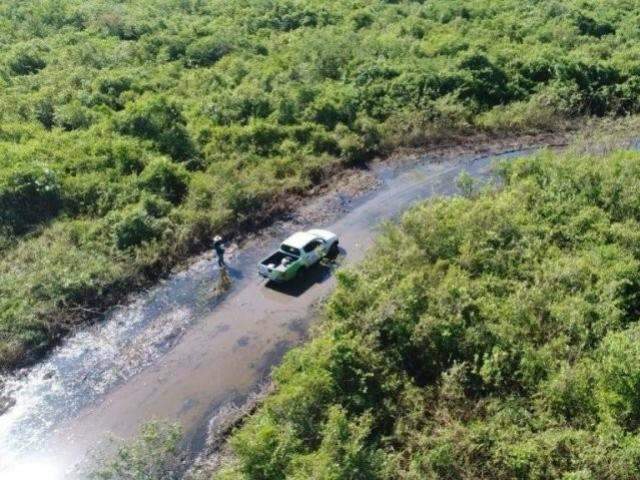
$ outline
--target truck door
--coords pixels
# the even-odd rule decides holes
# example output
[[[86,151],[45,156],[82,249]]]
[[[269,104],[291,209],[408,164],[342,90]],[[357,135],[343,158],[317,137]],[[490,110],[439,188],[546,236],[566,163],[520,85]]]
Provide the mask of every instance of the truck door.
[[[316,263],[320,260],[321,256],[321,250],[322,242],[319,240],[313,240],[306,245],[303,249],[304,253],[304,262],[306,266],[310,266]]]

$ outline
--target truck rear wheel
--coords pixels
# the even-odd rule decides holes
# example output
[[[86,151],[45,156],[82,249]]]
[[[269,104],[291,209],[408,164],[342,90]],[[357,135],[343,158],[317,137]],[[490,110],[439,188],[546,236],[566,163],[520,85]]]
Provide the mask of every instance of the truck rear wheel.
[[[339,242],[337,241],[333,243],[328,252],[328,257],[331,259],[335,259],[339,254]]]

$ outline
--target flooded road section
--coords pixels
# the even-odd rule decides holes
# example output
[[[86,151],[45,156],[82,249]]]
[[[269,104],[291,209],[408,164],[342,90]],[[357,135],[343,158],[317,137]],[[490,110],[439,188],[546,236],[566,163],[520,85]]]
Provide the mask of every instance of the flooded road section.
[[[240,402],[262,382],[287,350],[304,339],[315,305],[329,293],[334,285],[331,265],[319,266],[293,286],[285,288],[269,288],[256,274],[256,263],[293,230],[308,227],[308,215],[303,214],[275,225],[231,255],[230,261],[233,286],[223,297],[216,296],[214,289],[219,272],[211,256],[203,256],[187,270],[171,277],[138,297],[132,304],[112,310],[101,322],[70,337],[42,363],[3,380],[10,407],[0,416],[0,479],[43,478],[55,480],[77,476],[77,466],[105,445],[110,436],[129,438],[146,420],[161,419],[180,422],[195,445],[209,419],[221,408]],[[381,222],[395,218],[415,202],[434,196],[456,194],[456,178],[463,170],[483,181],[489,178],[493,161],[523,155],[529,151],[518,151],[492,156],[480,156],[431,161],[426,157],[401,167],[375,166],[371,172],[381,182],[379,187],[356,199],[335,193],[329,198],[314,200],[310,208],[328,209],[324,221],[313,225],[334,231],[340,238],[343,265],[360,261],[376,237],[376,228]]]

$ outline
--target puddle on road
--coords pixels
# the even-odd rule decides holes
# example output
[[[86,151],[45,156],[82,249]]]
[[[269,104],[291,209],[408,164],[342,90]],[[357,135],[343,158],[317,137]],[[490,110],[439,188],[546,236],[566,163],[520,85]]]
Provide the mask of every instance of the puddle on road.
[[[34,448],[42,434],[61,421],[72,417],[99,397],[153,363],[175,345],[193,320],[213,309],[218,300],[211,290],[217,276],[217,269],[210,260],[202,260],[187,271],[176,275],[148,292],[146,296],[125,307],[116,308],[105,316],[103,321],[72,336],[46,360],[35,367],[5,379],[5,395],[13,400],[14,406],[0,417],[0,466],[8,462],[9,457]]]
[[[212,291],[219,273],[212,258],[203,257],[188,269],[169,278],[128,305],[114,309],[101,322],[70,337],[39,365],[5,379],[5,393],[15,402],[0,418],[0,474],[36,463],[27,456],[35,451],[47,458],[55,457],[65,471],[73,466],[110,433],[126,436],[134,433],[142,422],[154,417],[181,421],[188,432],[199,432],[218,408],[247,397],[266,376],[286,351],[306,337],[311,307],[330,292],[333,284],[332,267],[320,266],[295,286],[270,289],[255,277],[255,263],[291,230],[305,226],[305,217],[272,226],[261,236],[251,241],[231,259],[234,286],[221,303]],[[341,209],[323,225],[339,234],[348,264],[359,261],[375,238],[377,225],[384,220],[392,219],[416,202],[430,196],[456,194],[456,177],[464,170],[482,181],[490,179],[490,166],[494,159],[519,157],[528,150],[496,156],[468,157],[413,164],[391,169],[381,165],[376,173],[383,183],[381,187],[357,198],[336,194],[330,199],[315,199],[320,207],[339,204]]]

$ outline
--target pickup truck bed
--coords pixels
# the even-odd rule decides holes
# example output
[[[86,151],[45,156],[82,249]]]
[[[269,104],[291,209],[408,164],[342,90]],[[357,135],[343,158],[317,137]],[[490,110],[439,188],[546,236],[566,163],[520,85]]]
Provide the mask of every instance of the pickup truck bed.
[[[261,264],[270,269],[276,269],[282,265],[282,262],[285,258],[290,260],[291,263],[297,259],[292,255],[287,254],[281,251],[276,251],[276,252],[261,262]]]

